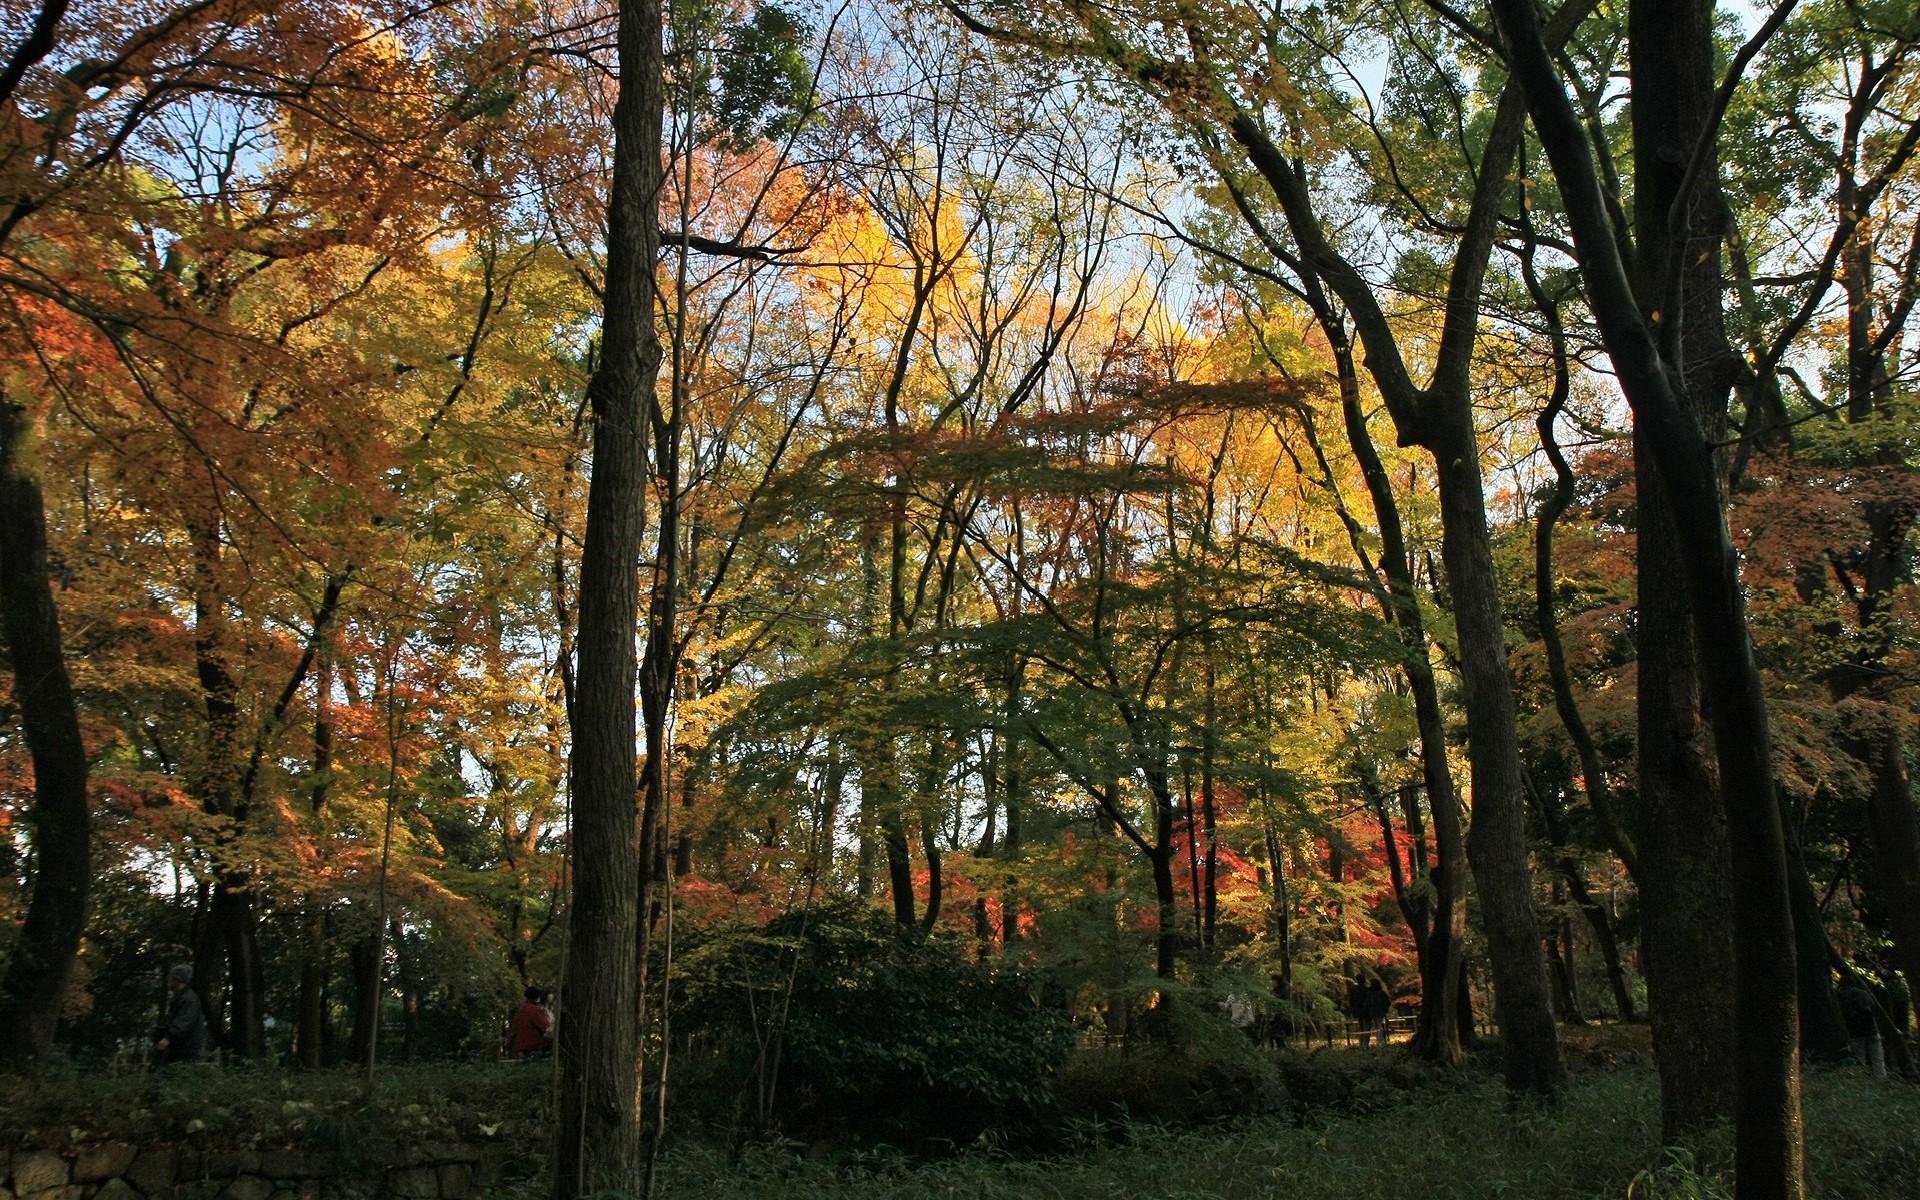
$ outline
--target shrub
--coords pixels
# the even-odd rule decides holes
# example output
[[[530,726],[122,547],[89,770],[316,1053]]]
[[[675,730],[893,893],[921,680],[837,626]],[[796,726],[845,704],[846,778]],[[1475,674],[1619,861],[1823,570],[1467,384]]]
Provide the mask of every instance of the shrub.
[[[841,1136],[911,1145],[966,1142],[1030,1117],[1049,1105],[1053,1077],[1072,1040],[1063,999],[1048,996],[1024,973],[979,965],[953,942],[919,937],[865,906],[839,905],[778,919],[763,929],[726,932],[682,949],[674,1021],[690,1070],[678,1082],[682,1097],[702,1091],[734,1097],[733,1112],[699,1114],[763,1132],[775,1129],[794,1136]]]
[[[1418,1089],[1435,1086],[1458,1086],[1462,1079],[1458,1072],[1448,1072],[1413,1057],[1404,1047],[1343,1049],[1338,1051],[1291,1050],[1280,1053],[1277,1064],[1285,1088],[1303,1113],[1319,1116],[1351,1116],[1375,1113],[1404,1102]]]
[[[1201,1002],[1174,1000],[1166,1012],[1166,1040],[1130,1049],[1090,1050],[1074,1055],[1063,1070],[1058,1088],[1062,1115],[1071,1120],[1127,1121],[1168,1126],[1206,1124],[1272,1114],[1286,1109],[1288,1097],[1274,1062],[1236,1028]]]

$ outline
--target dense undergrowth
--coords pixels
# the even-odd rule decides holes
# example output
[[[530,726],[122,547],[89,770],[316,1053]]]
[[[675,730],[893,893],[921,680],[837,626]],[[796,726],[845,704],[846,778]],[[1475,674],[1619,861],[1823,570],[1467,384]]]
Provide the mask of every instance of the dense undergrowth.
[[[1026,1126],[988,1131],[968,1145],[922,1140],[908,1149],[867,1139],[753,1140],[734,1130],[682,1123],[661,1165],[665,1195],[796,1200],[932,1200],[936,1197],[1040,1197],[1075,1200],[1134,1195],[1180,1200],[1380,1200],[1521,1197],[1531,1200],[1714,1200],[1731,1196],[1727,1137],[1713,1134],[1685,1152],[1659,1148],[1657,1087],[1641,1027],[1576,1031],[1568,1041],[1577,1082],[1555,1107],[1508,1106],[1496,1075],[1483,1060],[1463,1072],[1437,1072],[1396,1049],[1229,1053],[1222,1045],[1199,1053],[1084,1051],[1067,1060],[1046,1107],[1025,1113]],[[0,1109],[0,1145],[61,1145],[104,1139],[177,1142],[221,1149],[296,1146],[353,1155],[429,1141],[488,1145],[502,1168],[501,1200],[543,1197],[552,1074],[546,1065],[385,1068],[370,1094],[358,1072],[285,1073],[206,1069],[151,1076],[75,1076],[27,1089],[7,1080],[10,1102]],[[1920,1088],[1874,1081],[1856,1069],[1809,1072],[1805,1093],[1809,1170],[1814,1200],[1920,1200]]]
[[[665,1194],[737,1200],[777,1195],[789,1200],[930,1200],[947,1197],[1106,1200],[1121,1196],[1150,1196],[1162,1200],[1460,1200],[1511,1197],[1526,1200],[1718,1200],[1731,1197],[1728,1139],[1716,1135],[1686,1153],[1659,1148],[1657,1087],[1650,1069],[1587,1073],[1552,1109],[1508,1108],[1497,1081],[1481,1077],[1460,1080],[1454,1090],[1422,1089],[1417,1099],[1361,1114],[1305,1120],[1273,1117],[1230,1125],[1180,1130],[1145,1124],[1106,1129],[1076,1152],[1025,1160],[987,1148],[931,1163],[884,1151],[821,1158],[779,1146],[754,1147],[738,1156],[703,1146],[680,1146],[664,1163]],[[1874,1082],[1858,1071],[1812,1073],[1805,1082],[1810,1194],[1816,1200],[1920,1200],[1920,1088]]]

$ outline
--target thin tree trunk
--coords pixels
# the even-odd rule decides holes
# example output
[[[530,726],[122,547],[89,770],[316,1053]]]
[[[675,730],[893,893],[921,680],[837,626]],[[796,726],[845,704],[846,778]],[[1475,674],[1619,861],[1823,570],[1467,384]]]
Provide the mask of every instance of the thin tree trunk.
[[[1896,728],[1888,728],[1873,740],[1870,762],[1874,786],[1869,798],[1869,825],[1873,841],[1873,884],[1883,897],[1897,962],[1907,980],[1909,996],[1920,996],[1920,817],[1916,808],[1901,738]]]
[[[1381,565],[1404,652],[1403,671],[1414,699],[1424,784],[1434,828],[1436,859],[1430,873],[1433,890],[1431,930],[1420,955],[1422,1006],[1412,1045],[1415,1054],[1453,1067],[1464,1063],[1455,1010],[1459,995],[1467,916],[1465,835],[1459,799],[1448,761],[1445,724],[1399,510],[1392,483],[1372,439],[1362,407],[1352,348],[1343,332],[1333,341],[1346,438],[1362,471],[1381,537]]]
[[[327,972],[327,925],[325,904],[308,898],[302,922],[303,941],[296,1009],[295,1054],[301,1066],[315,1070],[323,1065],[326,1016],[324,994]],[[325,837],[320,825],[330,787],[333,765],[333,650],[330,636],[322,643],[315,674],[314,759],[313,779],[309,794],[309,823],[317,852]]]
[[[1789,815],[1784,824],[1790,902],[1795,935],[1800,1045],[1802,1060],[1833,1064],[1846,1062],[1851,1056],[1850,1042],[1833,983],[1833,963],[1835,956],[1805,864],[1799,822]]]
[[[1020,698],[1025,672],[1025,662],[1016,656],[1009,664],[1003,710],[1002,793],[1005,818],[999,856],[1007,863],[1017,862],[1022,852],[1025,781],[1022,747],[1016,733]],[[1002,880],[1001,942],[1003,954],[1019,936],[1018,922],[1020,903],[1017,878],[1009,872]]]
[[[1538,807],[1548,839],[1557,849],[1557,864],[1570,896],[1586,918],[1601,952],[1619,1019],[1630,1022],[1638,1019],[1612,921],[1606,909],[1593,896],[1577,861],[1563,849],[1566,839],[1557,798],[1553,789],[1544,789],[1538,796]]]
[[[1203,893],[1202,948],[1209,953],[1213,950],[1218,908],[1218,850],[1216,838],[1217,821],[1215,787],[1217,738],[1216,727],[1217,712],[1216,681],[1211,639],[1205,645],[1206,657],[1204,672],[1205,705],[1201,753],[1201,788],[1203,829],[1206,842],[1203,877]]]
[[[1587,1022],[1580,1008],[1571,933],[1565,916],[1556,916],[1549,924],[1549,933],[1546,941],[1548,957],[1553,976],[1555,1004],[1561,1022],[1581,1026]],[[1551,885],[1551,899],[1556,906],[1564,902],[1563,881],[1557,878]]]
[[[379,953],[376,937],[369,934],[354,941],[347,950],[352,981],[352,1007],[348,1056],[353,1063],[364,1064],[372,1053],[377,1032],[378,970],[377,965]]]
[[[925,909],[921,919],[922,932],[931,933],[937,924],[943,907],[943,884],[941,868],[941,852],[937,842],[938,828],[924,808],[921,815],[920,828],[923,850],[928,866],[928,891]]]

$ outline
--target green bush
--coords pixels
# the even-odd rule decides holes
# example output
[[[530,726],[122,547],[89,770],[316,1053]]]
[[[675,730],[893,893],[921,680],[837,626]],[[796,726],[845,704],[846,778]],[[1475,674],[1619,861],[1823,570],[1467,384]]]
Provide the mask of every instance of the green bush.
[[[1061,1114],[1070,1121],[1125,1121],[1167,1126],[1206,1124],[1274,1114],[1287,1109],[1288,1095],[1273,1060],[1202,1001],[1175,999],[1164,1014],[1165,1040],[1131,1048],[1085,1051],[1068,1060],[1057,1087]]]
[[[1460,1073],[1441,1070],[1412,1056],[1404,1047],[1336,1049],[1332,1050],[1287,1050],[1278,1055],[1278,1067],[1283,1085],[1302,1112],[1316,1117],[1373,1114],[1407,1101],[1416,1091],[1430,1087],[1458,1087],[1462,1081]]]
[[[676,967],[675,1040],[684,1048],[678,1094],[732,1098],[731,1111],[707,1110],[696,1115],[751,1131],[890,1142],[917,1147],[969,1141],[1028,1120],[1049,1107],[1053,1076],[1073,1041],[1064,1003],[1022,973],[975,963],[961,946],[904,932],[886,916],[864,906],[843,905],[782,918],[763,928],[684,941]]]

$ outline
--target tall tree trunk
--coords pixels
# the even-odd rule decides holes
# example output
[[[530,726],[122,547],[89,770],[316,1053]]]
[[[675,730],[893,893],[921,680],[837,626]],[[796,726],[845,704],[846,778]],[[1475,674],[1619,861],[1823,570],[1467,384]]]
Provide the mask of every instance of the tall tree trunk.
[[[923,808],[921,813],[920,828],[923,850],[928,866],[928,891],[925,910],[921,918],[922,932],[931,933],[937,924],[943,907],[943,885],[941,865],[941,852],[937,841],[939,831],[930,811]]]
[[[422,1046],[422,1033],[420,1019],[421,988],[415,965],[412,948],[400,919],[396,917],[389,920],[388,938],[395,951],[395,981],[402,1000],[402,1059],[408,1062],[418,1061]]]
[[[1665,493],[1644,441],[1648,432],[1636,428],[1639,599],[1636,625],[1639,770],[1639,870],[1634,877],[1641,894],[1641,940],[1656,1056],[1661,1078],[1663,1129],[1672,1142],[1724,1118],[1732,1109],[1734,1083],[1733,1028],[1725,982],[1733,971],[1731,889],[1726,820],[1701,723],[1697,650],[1686,594],[1672,586],[1684,552],[1668,513]]]
[[[639,617],[638,563],[643,543],[647,478],[644,437],[654,411],[661,348],[654,322],[662,171],[662,13],[654,0],[620,0],[617,33],[620,87],[613,115],[614,143],[600,360],[587,389],[593,421],[593,462],[579,580],[576,689],[572,718],[573,890],[559,1038],[559,1093],[553,1180],[555,1200],[635,1190],[639,1180],[641,1149],[636,1106],[641,1085],[636,997],[645,930],[641,918],[646,873],[636,810],[636,633]]]
[[[192,941],[192,964],[193,977],[209,1027],[210,1045],[225,1048],[229,1031],[225,1019],[224,947],[219,928],[214,919],[213,884],[203,879],[196,884]]]
[[[1733,973],[1732,919],[1726,822],[1700,722],[1696,647],[1685,595],[1670,586],[1683,553],[1663,505],[1663,490],[1637,430],[1639,602],[1637,616],[1640,869],[1635,878],[1641,894],[1641,942],[1650,1003],[1653,1039],[1661,1080],[1663,1128],[1668,1141],[1678,1141],[1732,1112],[1734,1088],[1734,1032],[1725,982]]]
[[[318,1069],[325,1064],[325,1045],[327,1038],[326,986],[327,982],[327,925],[325,908],[312,903],[302,919],[304,942],[300,967],[294,1038],[295,1059],[303,1068]]]
[[[1280,952],[1280,973],[1276,981],[1276,994],[1280,1000],[1291,1002],[1293,973],[1291,930],[1291,901],[1286,875],[1283,849],[1274,826],[1269,820],[1266,826],[1266,841],[1272,892],[1271,898],[1273,930]]]
[[[1647,439],[1655,435],[1644,423],[1635,422],[1639,593],[1637,619],[1639,765],[1642,940],[1657,1061],[1661,1068],[1664,1133],[1673,1141],[1727,1115],[1733,1104],[1734,1028],[1725,981],[1733,972],[1732,903],[1727,827],[1701,717],[1700,656],[1686,593],[1671,584],[1683,571],[1685,550],[1671,512],[1672,501]],[[1640,256],[1636,288],[1642,297],[1661,297],[1666,279],[1680,271],[1686,304],[1673,318],[1682,321],[1683,401],[1709,442],[1724,438],[1732,365],[1721,314],[1719,232],[1723,224],[1716,158],[1704,166],[1715,183],[1690,204],[1687,229],[1668,229],[1692,148],[1699,139],[1715,87],[1707,5],[1685,4],[1659,10],[1633,5],[1629,27],[1635,94],[1635,236]]]
[[[877,857],[877,821],[875,793],[864,764],[866,757],[856,749],[853,757],[862,763],[860,796],[856,816],[856,866],[855,895],[863,901],[874,894]],[[857,738],[865,735],[855,734]]]
[[[1466,848],[1478,891],[1494,984],[1496,1015],[1506,1056],[1506,1081],[1510,1090],[1552,1093],[1565,1084],[1565,1070],[1550,1002],[1542,942],[1535,913],[1514,702],[1507,666],[1498,579],[1494,571],[1476,437],[1469,407],[1463,404],[1450,423],[1451,435],[1434,441],[1443,524],[1443,551],[1459,637],[1460,670],[1466,701],[1474,807]]]
[[[1806,1193],[1799,1091],[1793,921],[1789,910],[1784,836],[1775,794],[1765,693],[1749,637],[1737,555],[1726,525],[1713,451],[1682,388],[1681,339],[1658,340],[1653,314],[1678,312],[1670,298],[1683,290],[1684,264],[1714,247],[1638,249],[1643,268],[1648,254],[1672,265],[1657,296],[1641,298],[1630,281],[1595,169],[1587,130],[1573,109],[1545,41],[1532,0],[1493,0],[1494,13],[1556,178],[1578,251],[1589,303],[1642,436],[1638,442],[1655,461],[1682,551],[1680,558],[1700,662],[1704,707],[1710,715],[1729,838],[1734,905],[1735,1165],[1737,1200],[1797,1200]],[[1662,39],[1685,40],[1684,55],[1711,63],[1711,4],[1698,0],[1682,5],[1633,0],[1629,29],[1640,34],[1635,66],[1654,61],[1641,53]],[[1693,170],[1700,135],[1673,143],[1635,144],[1644,159],[1666,156]],[[1636,68],[1634,108],[1659,89],[1642,92]],[[1694,183],[1712,185],[1709,169]]]
[[[196,963],[196,975],[211,1005],[224,998],[226,1051],[238,1057],[256,1057],[264,1052],[264,1011],[259,994],[261,967],[250,892],[251,873],[241,839],[249,816],[240,711],[240,687],[225,657],[225,595],[220,574],[221,547],[216,516],[203,513],[188,520],[194,584],[196,674],[205,716],[205,748],[197,789],[206,812],[226,819],[213,847],[213,884],[207,924]],[[226,968],[222,986],[215,988],[211,968],[222,961]]]
[[[1229,132],[1276,195],[1299,250],[1304,273],[1336,293],[1350,311],[1367,352],[1366,361],[1404,444],[1418,444],[1434,455],[1439,485],[1444,558],[1453,595],[1468,722],[1475,813],[1465,856],[1477,882],[1493,974],[1508,1086],[1516,1091],[1554,1092],[1565,1083],[1566,1071],[1550,1006],[1543,949],[1533,909],[1512,690],[1507,671],[1501,603],[1493,567],[1473,411],[1471,380],[1481,293],[1513,162],[1523,139],[1525,112],[1517,92],[1504,91],[1487,136],[1447,288],[1447,310],[1431,382],[1424,388],[1414,384],[1388,316],[1365,278],[1330,242],[1315,215],[1305,167],[1285,154],[1256,115],[1236,110],[1228,121]],[[1590,5],[1572,0],[1556,16],[1556,45]]]
[[[897,761],[891,739],[880,730],[873,739],[878,749],[876,771],[879,778],[878,820],[885,852],[890,897],[896,922],[902,929],[913,929],[916,924],[916,899],[913,886],[910,846],[898,791]]]
[[[1188,896],[1196,946],[1202,946],[1204,939],[1202,924],[1203,910],[1199,855],[1199,821],[1196,809],[1196,796],[1193,786],[1190,761],[1183,750],[1182,755],[1182,797],[1188,846],[1187,853]]]
[[[63,650],[57,607],[50,583],[44,502],[36,470],[30,417],[22,406],[0,395],[0,595],[13,679],[13,699],[21,718],[33,766],[34,796],[31,817],[34,864],[32,897],[0,987],[0,1062],[29,1063],[43,1059],[52,1046],[64,997],[89,912],[90,838],[87,793],[88,763]]]
[[[979,772],[983,798],[984,824],[981,840],[974,850],[975,859],[990,860],[995,856],[998,837],[998,799],[1001,733],[989,730]],[[973,913],[978,961],[986,962],[991,953],[995,935],[989,907],[987,891],[983,886],[976,895]]]

